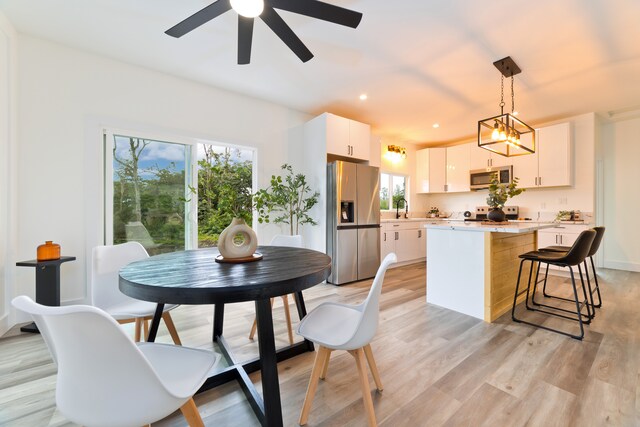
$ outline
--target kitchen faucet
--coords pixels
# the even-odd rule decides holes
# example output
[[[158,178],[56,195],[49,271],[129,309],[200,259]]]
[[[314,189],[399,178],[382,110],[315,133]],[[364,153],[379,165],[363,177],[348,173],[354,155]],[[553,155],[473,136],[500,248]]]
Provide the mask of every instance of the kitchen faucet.
[[[406,199],[402,198],[403,199],[398,199],[396,202],[396,219],[398,219],[400,218],[399,209],[399,203],[400,201],[404,201],[405,207],[405,218],[408,218],[408,202]]]

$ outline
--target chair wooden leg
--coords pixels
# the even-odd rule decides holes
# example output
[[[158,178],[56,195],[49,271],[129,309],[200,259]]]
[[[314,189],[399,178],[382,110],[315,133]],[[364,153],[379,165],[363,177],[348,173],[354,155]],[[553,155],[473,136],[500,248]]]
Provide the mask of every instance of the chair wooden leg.
[[[144,334],[144,335],[145,341],[149,335],[149,325],[148,320],[149,319],[146,318],[142,319]]]
[[[289,305],[288,295],[284,295],[281,297],[283,302],[285,315],[287,326],[288,332],[288,336],[290,344],[293,345],[294,342],[293,333],[290,314]]]
[[[171,316],[169,312],[164,312],[162,315],[162,319],[163,319],[166,325],[170,335],[172,337],[174,344],[178,345],[182,345]]]
[[[324,380],[325,379],[327,375],[330,358],[332,350],[329,349],[325,360],[323,366],[320,376],[320,379]]]
[[[140,318],[136,318],[135,320],[135,324],[134,341],[136,342],[140,342],[141,336],[142,323],[142,319]]]
[[[257,331],[257,318],[254,316],[253,324],[252,325],[249,336],[249,339],[252,340],[254,339],[256,331]],[[271,298],[271,306],[273,309],[274,299],[274,298]]]
[[[373,377],[378,391],[383,391],[383,387],[378,369],[374,359],[370,344],[363,347],[365,355],[371,371]]]
[[[367,417],[368,425],[371,427],[377,426],[373,404],[371,396],[369,383],[364,351],[362,347],[358,349],[350,352],[355,358],[360,380],[363,397],[363,401]]]
[[[182,405],[180,409],[189,426],[192,427],[204,427],[204,424],[193,398],[192,398],[183,405]]]
[[[312,369],[311,376],[299,420],[299,425],[304,425],[307,423],[313,400],[319,381],[321,370],[325,362],[325,360],[329,355],[330,351],[326,347],[319,346],[314,365]]]

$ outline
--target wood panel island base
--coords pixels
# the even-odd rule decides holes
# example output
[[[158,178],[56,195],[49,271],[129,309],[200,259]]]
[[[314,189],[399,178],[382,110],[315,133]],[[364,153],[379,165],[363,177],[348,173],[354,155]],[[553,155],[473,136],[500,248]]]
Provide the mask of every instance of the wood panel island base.
[[[520,261],[518,255],[537,249],[537,230],[554,226],[550,224],[513,223],[505,226],[490,226],[477,223],[451,223],[447,224],[426,224],[427,234],[427,302],[491,322],[510,310],[512,306]],[[529,277],[529,269],[523,272],[521,280],[523,284]],[[525,293],[518,296],[518,302],[524,301]]]

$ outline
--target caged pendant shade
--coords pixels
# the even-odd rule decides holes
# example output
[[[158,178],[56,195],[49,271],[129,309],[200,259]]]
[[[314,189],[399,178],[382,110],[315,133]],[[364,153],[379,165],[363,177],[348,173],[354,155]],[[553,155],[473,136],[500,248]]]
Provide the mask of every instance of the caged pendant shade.
[[[500,115],[495,116],[478,121],[478,146],[497,154],[507,157],[511,157],[531,154],[535,153],[535,130],[514,115],[515,105],[515,98],[513,86],[513,76],[521,72],[520,68],[517,65],[509,56],[493,63],[501,72],[501,101],[499,105],[501,111]],[[511,92],[512,104],[511,113],[504,113],[504,77],[511,78]]]

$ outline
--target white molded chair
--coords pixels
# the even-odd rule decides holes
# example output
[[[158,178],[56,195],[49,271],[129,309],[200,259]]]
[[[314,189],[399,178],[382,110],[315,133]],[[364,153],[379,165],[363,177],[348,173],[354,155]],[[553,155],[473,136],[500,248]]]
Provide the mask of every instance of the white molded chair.
[[[209,351],[165,344],[147,343],[135,344],[106,312],[92,306],[74,306],[52,307],[40,305],[27,296],[20,296],[13,299],[13,306],[32,315],[57,365],[56,402],[61,413],[71,421],[86,426],[109,427],[146,425],[166,417],[179,408],[191,426],[205,426],[191,396],[200,388],[219,359],[218,355]]]
[[[304,245],[302,235],[277,235],[270,241],[270,246],[279,246],[304,248]],[[291,345],[294,341],[289,306],[289,302],[288,295],[281,296],[283,303],[288,332],[288,338]],[[255,316],[254,319],[249,336],[249,339],[253,340],[257,329],[257,322]],[[272,297],[271,304],[273,307],[274,300]]]
[[[92,253],[91,283],[92,291],[92,305],[105,311],[121,324],[135,322],[135,342],[140,341],[141,330],[144,323],[144,330],[145,340],[148,333],[148,325],[147,321],[152,319],[157,306],[155,303],[134,299],[122,293],[119,289],[119,278],[118,273],[121,268],[134,261],[144,259],[149,256],[144,247],[139,242],[129,242],[121,244],[94,247]],[[182,345],[169,312],[178,305],[166,303],[162,317],[175,344]]]
[[[396,255],[392,253],[386,256],[379,267],[367,297],[361,304],[354,306],[328,302],[322,303],[304,317],[298,328],[298,334],[319,346],[299,421],[300,425],[306,425],[319,380],[326,377],[331,351],[336,350],[345,350],[354,356],[359,374],[361,388],[369,426],[377,426],[370,392],[368,376],[365,365],[365,358],[368,363],[378,391],[382,391],[383,387],[370,345],[377,330],[379,317],[379,299],[386,270],[389,266],[397,261]]]

